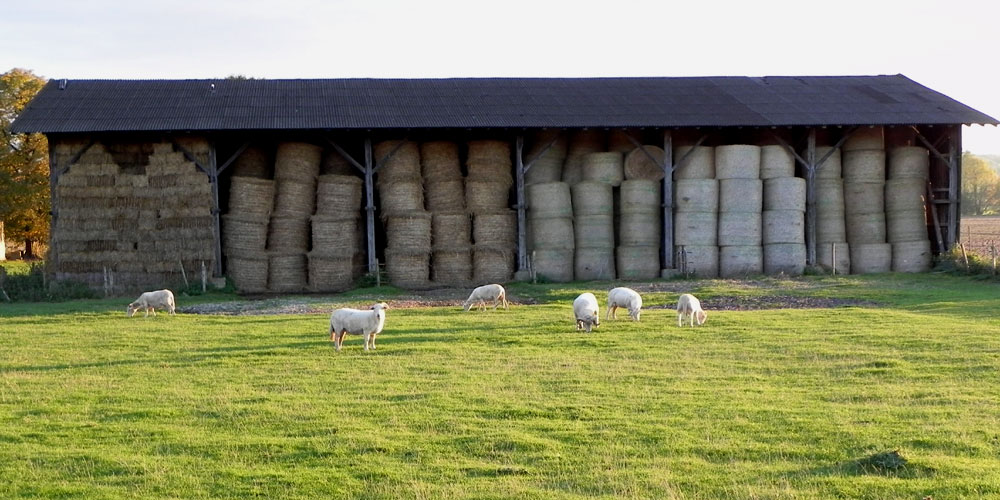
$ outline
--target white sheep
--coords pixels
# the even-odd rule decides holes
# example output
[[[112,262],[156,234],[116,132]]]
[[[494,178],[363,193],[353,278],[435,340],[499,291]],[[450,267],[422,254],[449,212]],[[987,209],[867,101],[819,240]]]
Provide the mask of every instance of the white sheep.
[[[617,310],[619,307],[627,309],[631,318],[635,321],[639,321],[642,304],[642,297],[635,291],[626,287],[616,287],[609,291],[608,296],[608,306],[606,319],[617,319]]]
[[[340,351],[345,333],[364,334],[364,350],[375,349],[375,343],[376,335],[382,332],[385,320],[385,311],[389,306],[385,303],[378,303],[371,306],[369,310],[361,310],[349,308],[336,309],[331,315],[329,332],[331,340],[335,342],[336,351]]]
[[[591,293],[587,292],[578,296],[573,303],[573,308],[577,326],[577,330],[586,329],[586,332],[590,334],[592,326],[599,326],[599,308],[596,297]]]
[[[168,310],[170,315],[175,315],[175,301],[173,293],[167,289],[142,293],[138,298],[127,306],[127,313],[128,317],[133,317],[134,313],[140,309],[144,309],[145,313],[144,317],[148,317],[151,311],[155,317],[157,308]]]
[[[493,309],[496,310],[498,305],[502,304],[505,310],[509,309],[505,290],[500,284],[489,284],[475,288],[467,299],[463,303],[464,310],[469,311],[473,304],[478,305],[480,311],[486,310],[486,301],[493,301]]]
[[[696,321],[700,327],[707,319],[707,313],[702,308],[699,300],[691,294],[682,294],[679,298],[677,306],[678,322],[678,327],[682,326],[683,317],[687,316],[690,318],[689,323],[693,327]]]

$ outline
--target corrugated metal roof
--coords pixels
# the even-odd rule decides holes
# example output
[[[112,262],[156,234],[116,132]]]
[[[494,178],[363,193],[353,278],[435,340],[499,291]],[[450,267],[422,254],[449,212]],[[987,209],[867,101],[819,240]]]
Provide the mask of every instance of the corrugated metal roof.
[[[462,128],[692,127],[950,124],[998,124],[997,120],[901,75],[880,76],[615,78],[467,78],[445,79],[186,80],[86,80],[50,81],[11,126],[15,132],[57,133],[123,131]]]

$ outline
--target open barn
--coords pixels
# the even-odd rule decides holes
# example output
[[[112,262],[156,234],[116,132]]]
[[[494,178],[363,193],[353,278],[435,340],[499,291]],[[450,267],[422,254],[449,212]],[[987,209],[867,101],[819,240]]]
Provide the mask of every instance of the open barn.
[[[842,272],[928,271],[932,256],[959,242],[962,124],[998,125],[997,120],[900,75],[840,77],[528,78],[262,80],[51,80],[13,124],[13,132],[42,132],[49,138],[52,198],[52,233],[49,260],[55,279],[72,279],[125,291],[176,282],[204,268],[215,277],[229,276],[241,292],[329,292],[350,289],[360,276],[383,271],[391,283],[411,289],[501,282],[537,277],[552,281],[604,279],[644,280],[683,273],[704,277],[733,277],[757,274],[800,274],[810,267]]]

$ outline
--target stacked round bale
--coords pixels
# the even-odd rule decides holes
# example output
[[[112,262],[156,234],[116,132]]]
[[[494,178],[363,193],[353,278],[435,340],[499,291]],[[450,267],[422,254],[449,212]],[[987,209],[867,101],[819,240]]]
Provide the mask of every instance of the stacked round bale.
[[[646,179],[633,179],[622,181],[620,189],[618,243],[616,257],[618,277],[622,279],[635,280],[654,279],[660,276],[660,247],[662,228],[661,186],[659,181]]]
[[[715,178],[714,147],[695,146],[675,146],[673,155],[676,161],[682,161],[674,172],[674,241],[678,248],[678,264],[695,276],[708,278],[718,276],[719,268],[718,228],[719,184]]]
[[[457,143],[445,141],[433,141],[420,144],[420,157],[425,194],[425,206],[431,215],[431,240],[432,244],[431,279],[435,284],[447,286],[460,287],[468,285],[472,275],[472,253],[470,220],[465,208],[464,184]]]
[[[845,214],[847,238],[850,248],[851,270],[855,274],[886,272],[891,269],[891,245],[886,242],[885,205],[885,154],[882,127],[871,127],[858,130],[844,143],[842,153],[842,172],[844,183]]]
[[[567,142],[564,136],[557,130],[545,130],[535,134],[525,158],[533,161],[529,169],[525,174],[524,181],[526,185],[548,182],[560,182],[563,174],[563,167],[567,154]]]
[[[227,258],[227,271],[235,286],[241,292],[263,292],[267,290],[269,256],[266,250],[269,220],[273,208],[275,187],[273,180],[242,175],[238,176],[234,175],[231,179],[228,213],[222,217],[222,240],[223,252]],[[245,169],[238,171],[243,174],[254,173],[260,171]]]
[[[614,219],[614,208],[613,185],[595,180],[584,180],[571,187],[572,199],[571,203],[574,217],[574,275],[576,280],[610,280],[616,277]]]
[[[324,174],[318,177],[316,196],[316,208],[311,220],[312,251],[308,254],[309,262],[309,287],[312,292],[333,292],[348,290],[361,269],[359,259],[362,242],[359,231],[361,215],[362,179],[354,175]]]
[[[932,259],[930,243],[927,230],[925,194],[929,171],[929,157],[927,149],[913,146],[892,148],[889,152],[888,177],[885,187],[887,241],[892,245],[892,259],[891,270],[899,272],[923,272],[930,269]]]
[[[391,140],[378,143],[374,148],[378,171],[377,185],[379,189],[381,216],[385,224],[387,244],[385,251],[387,273],[390,283],[403,288],[423,288],[430,284],[431,230],[431,214],[425,210],[419,146],[415,142]]]
[[[607,139],[603,131],[591,129],[576,130],[569,140],[567,153],[563,167],[561,180],[571,186],[584,179],[584,160],[588,155],[605,151]]]
[[[274,164],[275,197],[268,230],[267,249],[269,253],[268,290],[275,292],[300,292],[307,290],[308,280],[307,254],[310,246],[310,219],[315,210],[317,177],[319,173],[322,150],[319,146],[301,142],[284,142],[277,145]]]
[[[511,280],[514,270],[516,247],[516,217],[509,207],[509,195],[513,181],[510,145],[506,141],[494,140],[475,140],[469,142],[466,161],[467,175],[465,182],[465,194],[466,208],[473,216],[473,281],[477,283],[504,282]]]
[[[799,275],[803,273],[807,258],[806,253],[804,224],[805,214],[806,180],[794,176],[795,165],[794,158],[783,145],[767,145],[761,147],[760,177],[763,181],[762,237],[764,269],[765,274],[782,274]]]
[[[850,272],[850,251],[847,239],[844,192],[844,182],[841,177],[842,173],[841,149],[828,146],[816,147],[815,156],[817,161],[826,158],[815,173],[816,213],[816,259],[819,266],[830,271],[846,274]]]
[[[718,242],[720,246],[719,267],[721,277],[735,277],[763,273],[762,224],[763,184],[760,178],[761,147],[754,145],[737,145],[722,145],[715,148],[716,177],[719,181],[719,207]]]
[[[528,206],[528,216],[527,235],[532,267],[536,276],[555,282],[566,282],[574,280],[574,260],[576,235],[574,231],[573,208],[570,185],[564,182],[534,183],[526,188],[526,199]]]
[[[232,177],[268,179],[272,178],[271,167],[271,163],[268,158],[267,154],[261,147],[251,146],[245,149],[235,161],[232,168]]]

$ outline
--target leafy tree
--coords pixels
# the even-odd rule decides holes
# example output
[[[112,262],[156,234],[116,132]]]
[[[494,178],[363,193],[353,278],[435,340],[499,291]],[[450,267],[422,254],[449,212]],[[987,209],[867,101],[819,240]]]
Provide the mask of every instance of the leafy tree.
[[[40,134],[12,134],[9,127],[16,117],[45,84],[45,80],[28,70],[14,68],[0,75],[0,221],[3,225],[8,239],[25,241],[25,253],[27,257],[33,256],[33,243],[47,241],[49,234],[49,170],[47,153],[48,149],[46,138]]]
[[[962,215],[983,215],[997,213],[1000,209],[1000,175],[989,166],[989,161],[965,151],[962,161]]]

